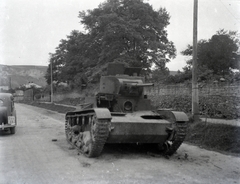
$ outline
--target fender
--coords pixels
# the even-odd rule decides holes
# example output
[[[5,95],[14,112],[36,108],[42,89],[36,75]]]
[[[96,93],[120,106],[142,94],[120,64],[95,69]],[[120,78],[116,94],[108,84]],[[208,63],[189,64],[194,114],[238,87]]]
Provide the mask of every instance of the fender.
[[[98,120],[99,119],[112,119],[111,113],[110,113],[109,109],[105,108],[95,108],[93,109],[96,114]]]
[[[178,122],[188,122],[189,120],[188,116],[183,112],[177,111],[168,110],[164,109],[158,109],[157,112],[158,113],[161,115],[165,116],[171,123]]]
[[[95,108],[91,109],[87,109],[70,112],[67,112],[65,118],[66,120],[67,118],[67,116],[72,116],[84,114],[95,113],[98,120],[99,119],[112,119],[112,117],[110,111],[106,108]]]
[[[7,123],[7,107],[0,107],[0,124],[4,123],[3,122]]]

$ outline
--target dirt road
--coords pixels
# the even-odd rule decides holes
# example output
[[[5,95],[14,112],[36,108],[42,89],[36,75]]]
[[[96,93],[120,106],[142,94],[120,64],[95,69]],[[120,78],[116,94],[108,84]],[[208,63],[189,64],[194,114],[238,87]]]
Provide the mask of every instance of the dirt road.
[[[125,183],[143,184],[158,183],[216,183],[221,184],[240,183],[240,158],[221,154],[216,152],[209,151],[185,144],[183,144],[175,155],[169,159],[162,157],[154,157],[145,150],[139,150],[139,152],[134,149],[129,149],[125,147],[113,145],[106,146],[101,156],[97,158],[93,159],[86,158],[70,147],[65,139],[64,128],[64,115],[38,108],[21,104],[16,104],[18,120],[18,124],[16,134],[12,135],[5,133],[0,133],[0,183],[3,184],[39,184],[44,184],[91,183]]]

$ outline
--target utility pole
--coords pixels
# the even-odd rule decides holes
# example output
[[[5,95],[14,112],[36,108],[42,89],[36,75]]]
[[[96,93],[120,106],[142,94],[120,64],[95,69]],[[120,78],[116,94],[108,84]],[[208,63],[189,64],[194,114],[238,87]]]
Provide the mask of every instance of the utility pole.
[[[51,64],[50,62],[50,66],[51,80],[51,103],[53,103],[53,77],[52,64],[52,60],[50,60]]]
[[[9,77],[9,89],[13,89],[12,88],[11,82],[12,84],[11,80],[11,77]]]
[[[199,119],[199,101],[198,92],[197,75],[197,33],[198,11],[198,0],[194,0],[193,23],[193,60],[192,77],[192,113],[194,121],[198,121]]]

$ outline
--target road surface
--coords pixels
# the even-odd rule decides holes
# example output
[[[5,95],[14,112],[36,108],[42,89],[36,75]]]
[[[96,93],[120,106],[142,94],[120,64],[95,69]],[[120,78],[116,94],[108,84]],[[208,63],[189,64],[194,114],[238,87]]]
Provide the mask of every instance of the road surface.
[[[64,128],[64,114],[60,114],[55,112],[35,107],[22,104],[16,104],[18,123],[15,136],[4,132],[0,133],[0,184],[53,184],[82,183],[87,184],[94,183],[101,184],[128,183],[132,184],[171,183],[189,183],[193,184],[204,183],[214,183],[223,184],[240,183],[240,157],[236,157],[205,150],[197,147],[185,144],[181,146],[176,154],[169,159],[156,155],[151,154],[146,150],[141,150],[129,149],[123,146],[109,145],[105,147],[101,156],[93,159],[86,158],[82,155],[78,154],[77,150],[71,148],[65,139]]]

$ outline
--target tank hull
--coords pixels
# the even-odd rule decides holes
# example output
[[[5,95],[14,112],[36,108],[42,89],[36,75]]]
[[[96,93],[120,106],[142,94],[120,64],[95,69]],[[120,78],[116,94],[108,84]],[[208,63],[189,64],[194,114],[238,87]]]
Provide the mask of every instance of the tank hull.
[[[148,144],[156,143],[160,149],[164,148],[164,154],[171,155],[175,153],[184,140],[186,134],[188,117],[187,119],[186,113],[166,110],[146,111],[138,111],[129,113],[111,112],[105,108],[94,108],[90,109],[85,109],[67,113],[66,115],[65,130],[67,141],[87,157],[96,157],[100,155],[105,143],[150,143]]]
[[[111,126],[111,130],[108,138],[106,143],[164,143],[165,141],[168,137],[167,128],[171,127],[171,123],[169,121],[162,119],[160,119],[161,117],[154,113],[150,111],[137,111],[139,112],[128,113],[121,116],[112,114]]]

